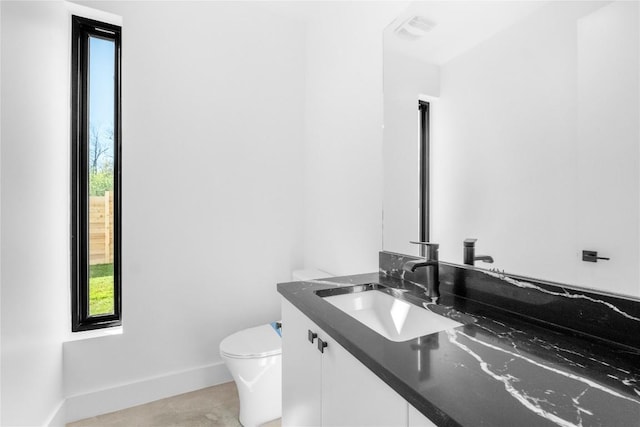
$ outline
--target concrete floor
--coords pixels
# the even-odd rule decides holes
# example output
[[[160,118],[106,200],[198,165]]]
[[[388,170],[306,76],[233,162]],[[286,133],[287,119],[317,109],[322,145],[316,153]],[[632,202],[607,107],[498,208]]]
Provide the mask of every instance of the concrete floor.
[[[156,401],[150,403],[95,417],[67,424],[67,427],[172,427],[206,427],[221,426],[238,427],[242,425],[238,422],[239,405],[237,391],[234,381],[224,384]],[[280,427],[280,420],[275,420],[264,425],[263,427]]]

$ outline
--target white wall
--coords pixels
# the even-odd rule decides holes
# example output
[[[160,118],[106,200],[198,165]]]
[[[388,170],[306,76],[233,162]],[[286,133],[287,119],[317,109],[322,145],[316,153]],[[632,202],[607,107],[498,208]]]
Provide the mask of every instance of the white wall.
[[[50,421],[63,400],[63,359],[61,341],[69,325],[68,293],[69,283],[69,140],[68,46],[67,17],[63,3],[58,1],[40,3],[2,1],[1,6],[2,79],[1,116],[1,192],[2,196],[1,219],[1,333],[2,425],[41,425]]]
[[[606,286],[611,291],[640,296],[640,276],[639,272],[640,246],[639,236],[640,228],[640,187],[637,182],[640,177],[640,97],[638,93],[640,86],[640,55],[638,2],[618,2],[607,5],[578,20],[577,49],[578,70],[577,155],[578,180],[576,188],[577,198],[577,245],[584,248],[592,247],[601,251],[601,256],[611,256],[611,262],[579,263],[576,269],[576,283],[591,286]]]
[[[467,237],[478,237],[477,252],[492,255],[497,262],[492,266],[514,273],[628,294],[640,295],[638,271],[638,113],[638,7],[636,2],[618,2],[600,9],[604,4],[564,2],[550,4],[520,24],[501,33],[442,67],[442,85],[437,118],[433,125],[433,157],[439,160],[434,166],[433,189],[433,208],[434,240],[441,243],[441,259],[461,262],[462,240]],[[602,256],[610,256],[612,261],[593,264],[581,261],[581,249],[599,250]]]
[[[305,264],[339,275],[374,271],[378,269],[377,253],[382,247],[382,127],[382,30],[405,5],[375,2],[333,3],[336,13],[321,21],[310,23],[307,35],[306,111],[305,122],[305,242]]]
[[[289,280],[291,270],[302,266],[302,154],[304,94],[304,27],[269,14],[249,3],[203,2],[91,2],[90,6],[123,16],[123,335],[70,343],[65,346],[66,395],[70,396],[69,419],[82,417],[101,396],[130,393],[129,399],[148,400],[228,378],[217,349],[221,339],[232,332],[279,318],[279,301],[274,284]],[[158,377],[171,376],[203,377],[199,382],[179,379],[158,389]],[[112,406],[128,403],[111,399]]]
[[[336,9],[308,27],[271,13],[261,4],[242,2],[87,2],[83,4],[123,17],[123,333],[62,343],[69,328],[69,195],[69,15],[63,3],[2,2],[2,323],[3,424],[41,424],[64,417],[64,410],[55,412],[64,397],[69,421],[231,379],[218,354],[219,341],[233,331],[279,318],[279,301],[274,284],[288,280],[291,270],[305,265],[340,274],[377,270],[377,251],[381,248],[382,30],[404,4],[363,3],[331,4]],[[44,206],[49,216],[38,223]],[[26,47],[42,55],[24,55]],[[25,310],[37,315],[25,318]]]

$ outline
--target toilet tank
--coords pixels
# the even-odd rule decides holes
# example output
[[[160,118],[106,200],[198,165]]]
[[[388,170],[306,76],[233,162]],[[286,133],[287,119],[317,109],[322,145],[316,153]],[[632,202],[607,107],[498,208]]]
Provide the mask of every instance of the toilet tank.
[[[305,281],[329,277],[333,277],[330,273],[317,269],[304,269],[300,270],[294,270],[292,273],[292,281]]]

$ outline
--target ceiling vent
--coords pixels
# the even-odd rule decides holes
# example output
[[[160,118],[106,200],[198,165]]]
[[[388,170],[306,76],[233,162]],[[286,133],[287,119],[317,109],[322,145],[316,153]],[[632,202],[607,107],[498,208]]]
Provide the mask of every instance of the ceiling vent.
[[[424,36],[437,25],[433,22],[422,16],[411,16],[402,22],[394,31],[399,37],[408,40],[416,40]]]

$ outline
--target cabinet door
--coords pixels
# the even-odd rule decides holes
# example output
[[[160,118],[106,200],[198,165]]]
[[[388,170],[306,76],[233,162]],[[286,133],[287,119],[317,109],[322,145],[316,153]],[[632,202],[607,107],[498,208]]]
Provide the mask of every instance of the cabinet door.
[[[397,426],[407,427],[407,402],[346,350],[331,338],[326,337],[328,346],[324,350],[322,361],[322,425],[327,426],[384,426],[388,427]]]
[[[321,354],[317,349],[317,337],[312,344],[308,339],[308,330],[318,334],[319,329],[312,321],[285,299],[282,300],[282,426],[321,426]]]
[[[408,427],[438,427],[434,423],[412,406],[412,405],[408,404],[409,409],[408,414]]]

